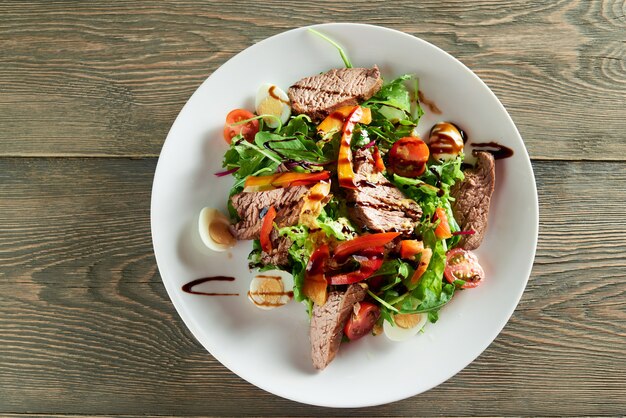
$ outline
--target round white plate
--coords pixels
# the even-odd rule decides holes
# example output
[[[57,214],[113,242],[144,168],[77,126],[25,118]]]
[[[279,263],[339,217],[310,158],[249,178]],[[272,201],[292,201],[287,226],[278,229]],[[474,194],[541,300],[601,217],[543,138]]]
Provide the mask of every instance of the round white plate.
[[[470,142],[495,141],[514,149],[514,157],[497,162],[496,190],[492,202],[487,237],[477,253],[488,277],[479,287],[457,293],[452,301],[442,309],[438,323],[427,325],[424,333],[407,342],[395,344],[384,337],[369,337],[342,346],[336,359],[322,372],[315,371],[311,364],[308,334],[308,319],[304,305],[294,302],[273,311],[260,311],[248,301],[246,295],[252,274],[247,267],[247,255],[251,247],[250,242],[241,242],[231,251],[218,254],[202,248],[197,232],[197,216],[205,205],[225,210],[232,176],[218,178],[213,174],[221,170],[221,159],[228,147],[221,134],[226,114],[235,107],[253,109],[257,88],[264,82],[274,83],[286,89],[300,78],[343,66],[338,53],[331,45],[302,28],[279,34],[252,46],[232,58],[212,74],[191,97],[172,126],[159,158],[152,191],[151,218],[153,243],[159,269],[168,293],[181,317],[200,343],[225,366],[254,385],[282,397],[309,404],[337,407],[363,407],[400,400],[423,392],[447,380],[473,361],[497,336],[513,312],[527,283],[535,253],[538,228],[538,201],[531,164],[522,140],[506,110],[485,84],[465,66],[444,51],[422,40],[400,32],[376,26],[353,24],[325,24],[314,27],[341,44],[357,68],[378,65],[387,80],[408,72],[419,76],[420,90],[443,111],[441,115],[432,114],[427,107],[419,126],[420,134],[425,135],[435,121],[452,120],[468,132]],[[239,296],[210,297],[183,293],[180,287],[193,279],[216,275],[234,276],[237,281],[207,283],[197,289],[212,292],[238,292]]]

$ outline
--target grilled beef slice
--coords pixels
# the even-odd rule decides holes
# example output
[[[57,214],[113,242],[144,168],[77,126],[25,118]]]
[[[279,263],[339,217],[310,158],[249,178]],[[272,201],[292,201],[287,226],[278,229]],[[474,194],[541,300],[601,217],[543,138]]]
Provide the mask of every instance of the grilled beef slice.
[[[343,334],[343,328],[351,313],[355,304],[363,300],[366,294],[365,288],[358,284],[349,285],[345,292],[331,292],[328,296],[326,303],[322,306],[318,305],[314,305],[312,315],[310,329],[310,339],[311,343],[313,364],[316,369],[324,369],[335,357],[340,345]]]
[[[487,228],[490,202],[495,185],[495,161],[491,153],[479,151],[474,153],[477,159],[475,167],[464,171],[465,179],[461,182],[456,184],[450,193],[455,199],[452,205],[454,216],[463,231],[474,230],[474,235],[463,235],[458,247],[468,250],[474,250],[480,246]]]
[[[233,226],[233,231],[237,240],[247,240],[259,238],[264,215],[269,207],[273,205],[276,212],[275,222],[279,227],[290,226],[297,224],[301,210],[305,202],[304,198],[309,192],[310,186],[296,186],[250,193],[244,192],[231,196],[231,202],[241,220]]]
[[[275,222],[278,227],[292,226],[298,223],[303,212],[310,210],[306,204],[314,186],[292,186],[294,187],[281,188],[265,191],[247,193],[243,192],[232,196],[231,201],[241,220],[230,229],[238,240],[259,239],[264,216],[268,208],[273,205],[276,212]],[[275,228],[270,235],[273,250],[269,253],[262,252],[261,260],[265,265],[270,264],[281,266],[288,264],[288,251],[292,241],[287,237],[280,236]],[[331,197],[327,196],[320,202],[322,207]]]
[[[342,106],[355,105],[373,96],[381,87],[383,82],[378,68],[374,66],[373,68],[350,68],[334,69],[319,75],[303,78],[289,88],[288,93],[292,108],[296,114],[306,114],[315,121],[321,120],[327,116],[334,110]]]
[[[405,233],[412,232],[416,223],[420,220],[422,213],[421,207],[414,201],[405,197],[402,192],[387,180],[381,173],[376,170],[372,152],[368,149],[360,149],[355,152],[353,158],[353,167],[355,174],[355,182],[359,188],[346,191],[349,215],[354,222],[372,231],[381,232],[395,231]]]
[[[261,258],[261,262],[265,265],[286,266],[289,262],[289,256],[288,252],[292,242],[289,237],[279,235],[278,231],[275,228],[270,235],[270,239],[272,243],[272,250],[268,253],[262,251]]]

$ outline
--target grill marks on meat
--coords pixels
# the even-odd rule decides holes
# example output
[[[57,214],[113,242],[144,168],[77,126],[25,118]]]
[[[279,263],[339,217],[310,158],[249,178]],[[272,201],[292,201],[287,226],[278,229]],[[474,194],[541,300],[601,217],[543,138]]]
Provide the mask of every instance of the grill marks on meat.
[[[264,265],[287,266],[289,263],[289,254],[288,252],[292,242],[290,238],[285,236],[280,236],[277,230],[275,228],[270,235],[270,239],[272,243],[272,250],[270,253],[262,252],[261,257],[261,261]]]
[[[315,121],[321,120],[327,116],[334,110],[342,106],[355,105],[372,97],[382,86],[383,82],[378,68],[374,66],[373,68],[350,68],[334,69],[319,75],[303,78],[289,88],[288,93],[292,108],[295,113],[308,115]]]
[[[402,192],[386,179],[383,174],[377,171],[371,151],[367,149],[361,149],[355,152],[353,159],[353,167],[355,174],[355,182],[359,188],[355,190],[346,190],[346,196],[349,204],[348,211],[352,220],[372,231],[379,232],[386,232],[395,231],[405,233],[412,232],[416,223],[420,220],[422,213],[421,207],[414,201],[405,197]]]
[[[310,206],[305,205],[309,200],[315,198],[315,185],[295,186],[251,193],[242,192],[231,197],[231,202],[241,220],[231,228],[234,236],[239,240],[259,239],[265,213],[270,206],[274,206],[277,213],[274,221],[279,228],[298,224],[301,220],[301,215],[311,211]],[[286,266],[289,262],[289,256],[288,251],[292,243],[288,237],[280,236],[275,227],[270,234],[272,249],[271,253],[261,252],[261,262],[265,265]],[[321,207],[327,203],[331,196],[327,195],[320,200]],[[317,217],[314,213],[310,216]]]
[[[479,151],[474,153],[477,159],[476,167],[464,171],[465,179],[453,187],[451,194],[455,199],[452,205],[454,216],[463,231],[472,230],[476,232],[472,235],[463,235],[458,247],[468,250],[473,250],[479,247],[482,242],[487,227],[490,202],[495,185],[495,161],[493,156],[488,152]]]
[[[305,197],[310,191],[310,186],[295,186],[293,187],[281,188],[265,191],[248,193],[244,192],[232,196],[231,201],[241,220],[232,227],[235,237],[239,240],[259,239],[264,213],[272,204],[277,212],[275,222],[279,227],[290,226],[294,225],[298,223],[299,216],[305,201]]]
[[[322,306],[318,305],[314,305],[312,315],[310,329],[310,337],[312,352],[312,358],[314,367],[320,370],[325,368],[335,357],[340,345],[343,334],[343,328],[353,310],[355,304],[363,300],[366,294],[365,288],[358,284],[349,285],[345,292],[331,292],[328,296],[326,303]]]

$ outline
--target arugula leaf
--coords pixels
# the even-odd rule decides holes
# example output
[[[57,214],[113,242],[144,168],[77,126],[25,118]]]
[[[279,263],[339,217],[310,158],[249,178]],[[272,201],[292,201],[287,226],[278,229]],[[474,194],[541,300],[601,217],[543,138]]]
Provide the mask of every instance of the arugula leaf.
[[[323,163],[328,162],[324,157],[323,153],[317,146],[315,141],[297,136],[290,136],[286,137],[268,132],[260,132],[256,134],[255,143],[258,147],[273,155],[282,162],[287,160],[302,161],[317,163]]]
[[[378,140],[378,147],[385,154],[397,140],[405,136],[409,136],[417,125],[419,120],[423,113],[417,99],[417,93],[413,100],[406,86],[406,80],[415,79],[417,84],[417,78],[409,74],[404,75],[384,84],[378,93],[361,105],[372,109],[372,122],[368,128],[371,138]]]
[[[383,85],[381,89],[370,99],[363,105],[369,105],[373,104],[386,105],[403,111],[407,114],[409,114],[411,110],[411,104],[410,95],[403,81],[410,80],[413,76],[409,74],[405,74]]]

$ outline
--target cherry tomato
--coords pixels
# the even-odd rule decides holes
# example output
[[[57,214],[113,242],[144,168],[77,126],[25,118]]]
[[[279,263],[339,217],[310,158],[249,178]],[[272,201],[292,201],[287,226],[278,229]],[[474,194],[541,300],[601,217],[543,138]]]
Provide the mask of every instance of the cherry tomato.
[[[239,134],[241,134],[247,141],[252,143],[256,134],[259,130],[259,120],[253,120],[243,124],[236,125],[238,122],[255,117],[254,114],[244,109],[234,109],[227,115],[223,133],[226,142],[230,143],[233,137]]]
[[[444,274],[448,282],[452,283],[456,280],[462,280],[466,282],[461,288],[472,288],[477,286],[484,278],[485,274],[476,257],[472,252],[460,248],[456,248],[446,252],[446,266],[444,272]]]
[[[344,333],[349,340],[353,341],[358,339],[371,332],[378,319],[380,316],[380,311],[379,307],[372,303],[368,302],[360,302],[358,310],[355,314],[353,311],[344,327]]]
[[[389,153],[389,164],[393,172],[401,176],[414,178],[423,174],[426,169],[426,164],[429,158],[429,148],[420,138],[412,137],[404,137],[394,143]]]

